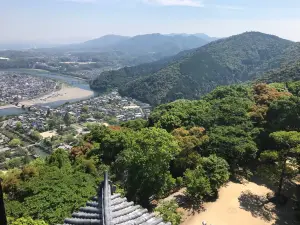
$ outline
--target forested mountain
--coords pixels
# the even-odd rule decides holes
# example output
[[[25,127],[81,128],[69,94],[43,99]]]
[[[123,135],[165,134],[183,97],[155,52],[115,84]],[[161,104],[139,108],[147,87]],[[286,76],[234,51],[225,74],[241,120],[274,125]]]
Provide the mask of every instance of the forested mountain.
[[[167,66],[156,72],[147,74],[141,73],[141,75],[133,69],[137,74],[135,79],[129,82],[121,83],[117,86],[122,94],[136,98],[150,103],[154,105],[174,100],[180,98],[185,98],[194,99],[212,90],[219,85],[227,85],[247,81],[256,78],[261,74],[272,69],[278,68],[284,64],[291,64],[300,59],[300,45],[291,41],[285,40],[278,37],[257,32],[248,32],[223,39],[218,40],[197,49],[190,54],[181,59],[173,61]],[[97,88],[94,84],[93,88]],[[101,81],[101,74],[99,78]]]
[[[183,51],[178,54],[174,56],[166,57],[160,60],[131,67],[125,67],[118,70],[106,71],[102,72],[100,76],[90,82],[90,86],[94,89],[101,91],[107,91],[107,90],[122,86],[122,85],[134,80],[138,78],[144,77],[156,72],[167,66],[173,62],[175,62],[184,58],[188,55],[192,54],[194,50],[189,50]]]
[[[259,81],[266,82],[266,83],[281,82],[296,81],[300,80],[300,61],[299,61],[294,64],[290,65],[286,65],[282,67],[279,69],[273,70],[264,74],[260,79],[259,77]]]

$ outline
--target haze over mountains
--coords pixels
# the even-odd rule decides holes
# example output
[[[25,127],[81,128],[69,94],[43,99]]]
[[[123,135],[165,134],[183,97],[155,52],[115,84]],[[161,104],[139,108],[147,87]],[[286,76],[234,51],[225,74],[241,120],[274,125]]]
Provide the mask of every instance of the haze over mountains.
[[[175,55],[182,51],[200,47],[216,39],[203,34],[195,35],[182,34],[164,35],[156,33],[154,34],[148,34],[131,37],[116,35],[107,35],[102,37],[77,44],[62,45],[55,47],[47,48],[47,46],[43,46],[39,48],[31,43],[20,45],[15,44],[13,45],[2,46],[2,49],[7,48],[17,49],[19,45],[19,51],[4,51],[0,52],[0,56],[9,58],[11,60],[4,62],[0,62],[0,68],[31,68],[38,63],[43,64],[38,68],[49,70],[52,72],[66,73],[70,74],[74,71],[85,69],[91,70],[95,68],[102,70],[108,70],[120,68],[126,66],[132,66],[151,62]],[[93,65],[78,66],[70,65],[62,65],[61,62],[84,63],[93,63]],[[35,49],[26,49],[26,45],[28,48],[33,47]]]
[[[203,34],[198,36],[194,35],[180,34],[164,35],[157,33],[152,34],[138,35],[133,37],[129,37],[117,35],[108,35],[82,43],[65,46],[59,49],[71,51],[81,51],[104,52],[119,52],[130,55],[131,58],[136,56],[143,57],[150,56],[154,59],[158,59],[164,57],[174,55],[181,51],[195,48],[200,47],[216,39]],[[148,61],[154,61],[152,60],[145,60]]]
[[[170,36],[178,35],[185,36],[195,36],[200,38],[209,42],[214,41],[222,38],[212,37],[208,36],[207,34],[201,33],[190,34],[182,33],[172,33],[167,35]]]
[[[195,99],[221,85],[226,85],[243,82],[255,79],[267,71],[281,67],[283,65],[296,63],[300,58],[300,44],[271,35],[257,32],[247,32],[242,34],[233,36],[225,39],[221,39],[189,52],[182,53],[177,57],[169,58],[169,63],[165,60],[130,68],[126,68],[116,71],[107,72],[103,73],[90,84],[94,89],[103,90],[115,87],[119,88],[120,92],[124,95],[130,96],[154,105],[175,100],[181,98]]]

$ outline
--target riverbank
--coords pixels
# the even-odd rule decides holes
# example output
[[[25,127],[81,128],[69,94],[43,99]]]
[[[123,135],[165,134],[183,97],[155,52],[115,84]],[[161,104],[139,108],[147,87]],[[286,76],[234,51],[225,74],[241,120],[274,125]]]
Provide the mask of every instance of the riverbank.
[[[68,86],[65,84],[63,84],[60,90],[59,90],[38,98],[30,100],[25,100],[20,102],[21,105],[25,105],[26,107],[35,105],[40,104],[46,104],[61,101],[67,101],[69,100],[87,98],[93,96],[94,92],[90,90],[87,90],[76,87]],[[13,105],[8,105],[4,106],[0,106],[0,110],[14,107],[16,108],[20,108]]]
[[[29,106],[39,104],[44,104],[60,101],[66,101],[74,99],[87,98],[93,96],[94,92],[90,90],[86,90],[76,87],[68,86],[64,84],[60,90],[58,91],[52,92],[52,93],[36,99],[28,100],[20,102],[22,105]]]
[[[37,75],[38,76],[47,74],[48,75],[58,75],[59,73],[59,76],[68,77],[72,79],[73,78],[79,80],[88,82],[88,80],[79,76],[77,76],[71,73],[63,72],[52,72],[47,70],[39,69],[31,69],[23,68],[21,69],[16,69],[4,70],[7,71],[12,71],[16,72],[27,73],[33,76]]]

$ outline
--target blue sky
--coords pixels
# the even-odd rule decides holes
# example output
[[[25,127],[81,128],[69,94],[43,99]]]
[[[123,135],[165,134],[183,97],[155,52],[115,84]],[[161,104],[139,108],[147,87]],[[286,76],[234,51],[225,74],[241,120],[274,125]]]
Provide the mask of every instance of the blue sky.
[[[61,43],[82,41],[108,34],[135,35],[149,33],[206,33],[211,36],[223,37],[248,31],[260,31],[296,41],[300,41],[300,0],[185,0],[0,0],[0,41],[43,41]]]

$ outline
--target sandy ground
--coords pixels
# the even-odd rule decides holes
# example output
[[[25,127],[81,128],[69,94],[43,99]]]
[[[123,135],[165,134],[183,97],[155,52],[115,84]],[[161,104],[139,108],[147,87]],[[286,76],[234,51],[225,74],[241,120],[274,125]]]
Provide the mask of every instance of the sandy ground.
[[[49,103],[64,100],[68,100],[72,99],[89,97],[93,95],[93,92],[88,90],[84,90],[76,87],[73,87],[63,86],[61,90],[54,92],[45,96],[41,97],[37,99],[30,100],[19,102],[22,104],[28,106],[28,105],[32,105],[44,103]]]
[[[3,105],[5,106],[0,106],[0,109],[3,109],[15,107],[12,105]]]
[[[263,186],[260,186],[256,184],[251,182],[244,184],[235,183],[229,182],[227,186],[221,188],[219,193],[219,197],[217,201],[204,204],[204,211],[189,216],[182,224],[185,225],[202,225],[202,221],[206,221],[208,225],[269,225],[274,223],[274,220],[269,221],[264,219],[259,215],[253,215],[253,213],[245,210],[240,207],[239,197],[244,193],[250,193],[261,196],[271,192],[271,190]]]
[[[80,98],[85,98],[89,97],[93,95],[93,92],[88,90],[81,89],[76,87],[72,87],[63,85],[63,86],[60,91],[56,91],[42,97],[30,100],[21,101],[20,104],[27,106],[32,106],[30,105],[49,103],[58,101],[75,99]],[[1,106],[0,109],[11,108],[17,106],[11,105],[7,105],[5,106]]]
[[[56,131],[49,131],[41,133],[40,133],[43,138],[49,138],[50,136],[50,138],[57,135]]]

